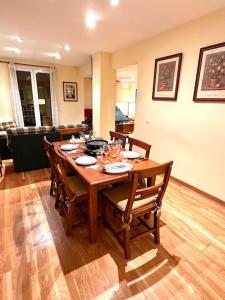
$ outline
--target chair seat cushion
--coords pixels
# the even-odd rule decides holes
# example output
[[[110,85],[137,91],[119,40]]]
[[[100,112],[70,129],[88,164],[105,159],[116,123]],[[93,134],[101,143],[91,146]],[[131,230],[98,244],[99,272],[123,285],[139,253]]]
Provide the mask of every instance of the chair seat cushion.
[[[87,195],[87,190],[86,186],[78,175],[73,175],[75,176],[67,176],[66,179],[66,183],[71,191],[73,193],[78,197],[83,197]]]
[[[109,199],[109,201],[113,202],[120,210],[125,211],[128,199],[130,192],[130,183],[124,183],[112,188],[107,190],[103,193],[105,197]],[[155,196],[151,197],[139,200],[135,200],[133,204],[132,210],[134,210],[152,202],[155,201]]]

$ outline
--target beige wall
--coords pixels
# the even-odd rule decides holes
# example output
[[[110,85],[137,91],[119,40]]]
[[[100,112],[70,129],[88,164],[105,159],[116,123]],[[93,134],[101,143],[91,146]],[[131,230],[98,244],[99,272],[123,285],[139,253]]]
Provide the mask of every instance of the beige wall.
[[[11,121],[12,119],[12,113],[10,97],[9,90],[9,80],[8,65],[5,63],[0,63],[0,122]]]
[[[93,75],[92,79],[93,103],[93,126],[97,136],[100,136],[104,138],[108,138],[109,132],[113,128],[115,128],[115,115],[116,93],[116,71],[112,69],[112,55],[108,53],[98,53],[93,56]]]
[[[92,74],[91,73],[91,62],[89,62],[87,63],[82,65],[78,68],[79,82],[79,101],[83,102],[84,108],[89,108],[90,104],[87,104],[88,101],[90,101],[90,97],[89,99],[85,98],[87,97],[85,83],[85,79],[87,78],[91,78]],[[90,109],[92,107],[91,105]],[[92,94],[91,97],[92,99]]]
[[[192,102],[199,51],[201,47],[225,41],[225,10],[213,14],[205,17],[181,27],[167,32],[156,37],[117,52],[113,56],[113,68],[119,68],[138,63],[138,92],[136,112],[135,132],[135,136],[152,144],[151,158],[159,162],[164,162],[170,160],[174,160],[173,172],[174,176],[215,196],[225,200],[225,186],[224,181],[225,159],[225,103],[196,103]],[[183,52],[183,59],[178,97],[177,102],[172,102],[152,101],[152,88],[154,65],[155,58],[177,53]]]
[[[92,78],[84,78],[84,108],[86,108],[91,109],[92,107]]]
[[[62,66],[57,66],[55,67],[56,77],[56,83],[57,81],[56,88],[57,95],[59,114],[59,119],[61,124],[73,124],[82,123],[80,122],[84,120],[84,104],[83,99],[80,95],[82,86],[81,78],[80,80],[78,73],[78,69],[74,67]],[[64,101],[63,94],[63,81],[74,81],[78,83],[78,102],[70,102]]]
[[[78,72],[78,68],[74,67],[59,65],[54,65],[56,74],[56,92],[58,104],[59,112],[59,120],[61,124],[76,124],[81,122],[84,118],[84,100],[82,96],[82,83]],[[0,113],[0,120],[4,120],[13,119],[12,115],[8,84],[7,64],[0,64],[0,82],[1,86],[0,93],[0,106],[1,108]],[[65,102],[63,98],[63,81],[74,81],[78,82],[78,102]],[[1,60],[23,63],[46,66],[46,63],[30,61],[10,59],[11,58],[5,58]],[[1,79],[4,75],[4,80]]]

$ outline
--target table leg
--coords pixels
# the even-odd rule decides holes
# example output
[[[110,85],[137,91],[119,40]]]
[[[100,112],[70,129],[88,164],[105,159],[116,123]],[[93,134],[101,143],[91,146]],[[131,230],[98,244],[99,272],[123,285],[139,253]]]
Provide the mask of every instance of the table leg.
[[[88,203],[88,207],[89,223],[89,239],[90,243],[95,243],[97,240],[97,197],[98,193],[95,187],[94,186],[90,186]]]

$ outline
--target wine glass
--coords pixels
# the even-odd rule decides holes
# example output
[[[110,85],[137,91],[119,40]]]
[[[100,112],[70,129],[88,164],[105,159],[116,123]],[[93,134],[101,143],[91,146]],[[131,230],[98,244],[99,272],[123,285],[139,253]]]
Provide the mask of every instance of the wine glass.
[[[71,143],[75,143],[75,139],[76,140],[74,135],[72,135],[70,141]]]
[[[122,145],[121,140],[117,140],[115,141],[116,145],[116,149],[117,155],[118,157],[121,151],[122,147]]]
[[[81,142],[85,142],[85,136],[84,132],[81,132],[80,134],[80,138]]]
[[[105,164],[108,163],[109,163],[109,160],[108,162],[107,157],[109,153],[109,145],[108,144],[104,144],[103,147],[103,152],[106,158],[104,162]]]
[[[91,129],[89,133],[91,140],[95,140],[95,132],[92,130]]]

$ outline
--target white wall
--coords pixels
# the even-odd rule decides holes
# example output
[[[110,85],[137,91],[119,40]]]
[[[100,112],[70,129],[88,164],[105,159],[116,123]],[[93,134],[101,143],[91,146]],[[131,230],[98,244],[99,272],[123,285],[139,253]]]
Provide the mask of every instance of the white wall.
[[[10,97],[9,90],[9,81],[8,64],[4,63],[0,63],[0,122],[12,121],[12,113]]]
[[[225,10],[223,10],[177,28],[143,42],[124,49],[113,54],[113,67],[117,69],[119,68],[138,63],[138,92],[136,114],[135,130],[134,134],[136,137],[152,144],[151,158],[159,162],[164,162],[170,160],[174,160],[173,172],[174,176],[225,201],[225,186],[224,181],[225,159],[225,103],[195,103],[192,101],[199,53],[199,48],[221,42],[225,42]],[[177,102],[172,102],[152,101],[152,90],[154,66],[155,59],[161,57],[177,53],[183,52],[183,59],[178,97]],[[150,121],[149,125],[146,121]]]

